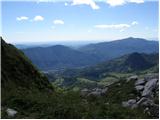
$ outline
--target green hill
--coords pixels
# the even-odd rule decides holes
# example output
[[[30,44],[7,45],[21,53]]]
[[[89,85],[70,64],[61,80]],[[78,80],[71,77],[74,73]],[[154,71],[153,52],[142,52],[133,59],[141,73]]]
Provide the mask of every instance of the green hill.
[[[2,77],[1,78],[1,98],[2,114],[2,118],[6,116],[5,112],[2,110],[4,110],[8,108],[20,109],[18,108],[25,109],[22,107],[32,107],[32,105],[29,105],[29,100],[27,104],[27,102],[24,101],[30,99],[30,101],[34,97],[38,96],[39,92],[41,94],[48,94],[53,92],[53,88],[51,84],[49,83],[48,79],[35,68],[27,57],[19,50],[12,45],[11,44],[7,44],[1,37],[1,61],[2,59],[1,66],[2,64],[1,73]]]
[[[93,66],[77,69],[67,69],[63,71],[54,72],[54,73],[51,72],[46,74],[50,79],[61,76],[66,77],[82,77],[94,80],[99,79],[105,78],[106,77],[111,73],[127,73],[139,72],[144,71],[153,67],[157,66],[159,61],[158,53],[147,54],[141,53],[132,53],[127,55],[126,55],[113,59],[109,61],[103,62]]]

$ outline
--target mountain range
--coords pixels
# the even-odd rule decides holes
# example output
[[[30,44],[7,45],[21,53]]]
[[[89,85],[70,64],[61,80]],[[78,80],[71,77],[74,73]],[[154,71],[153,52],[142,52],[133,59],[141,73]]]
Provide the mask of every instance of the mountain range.
[[[44,71],[53,70],[58,70],[68,68],[76,68],[90,66],[99,63],[103,61],[107,61],[121,56],[127,54],[135,52],[144,53],[151,53],[158,52],[159,47],[158,46],[158,42],[156,41],[149,41],[144,39],[138,38],[134,38],[130,37],[125,39],[112,41],[110,42],[104,42],[93,44],[86,45],[81,47],[77,49],[70,48],[62,45],[58,45],[47,47],[38,47],[23,49],[22,50],[31,60],[38,68]]]
[[[23,51],[31,60],[36,66],[42,70],[47,70],[62,69],[67,68],[80,67],[90,65],[97,63],[97,61],[100,61],[93,55],[92,55],[78,51],[62,45],[54,45],[56,46],[46,47],[37,47],[33,48],[23,49]]]
[[[12,45],[7,43],[1,38],[1,54],[2,58],[1,85],[1,114],[2,118],[24,118],[45,118],[52,119],[50,118],[63,119],[92,118],[107,118],[105,119],[114,118],[158,118],[158,103],[159,99],[158,95],[158,82],[151,84],[152,89],[148,88],[148,83],[153,83],[155,80],[158,81],[158,53],[147,54],[145,53],[139,53],[135,52],[130,54],[124,55],[120,57],[91,66],[84,68],[79,68],[70,72],[78,75],[74,76],[61,76],[53,78],[54,80],[49,82],[47,78],[43,73],[39,71],[25,55],[23,52]],[[147,91],[152,97],[144,101],[144,96],[141,96],[142,91],[137,91],[134,84],[140,81],[140,85],[143,80],[149,80],[144,83],[144,88],[143,92]],[[136,101],[130,105],[130,101]],[[137,107],[132,108],[136,103]],[[135,77],[135,73],[140,76]],[[147,106],[143,105],[147,102]],[[129,107],[125,105],[129,103]],[[149,111],[146,113],[146,109]],[[143,102],[139,104],[139,102]]]

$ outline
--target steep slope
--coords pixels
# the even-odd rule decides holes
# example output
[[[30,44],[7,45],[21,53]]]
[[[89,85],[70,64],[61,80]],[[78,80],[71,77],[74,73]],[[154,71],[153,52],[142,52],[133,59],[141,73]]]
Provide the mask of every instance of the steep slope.
[[[57,46],[45,47],[37,47],[33,48],[23,49],[23,51],[32,61],[36,66],[42,70],[47,70],[62,69],[68,67],[81,67],[94,64],[95,62],[96,64],[98,60],[99,62],[98,58],[93,55],[89,55],[85,53],[80,52],[62,45],[55,45]]]
[[[26,103],[23,104],[23,101],[17,98],[21,97],[27,99],[31,99],[26,95],[31,96],[34,94],[43,93],[50,94],[53,90],[52,86],[49,82],[47,78],[36,69],[31,63],[28,58],[24,56],[23,52],[22,52],[14,47],[13,45],[9,44],[7,44],[1,37],[1,62],[2,60],[1,66],[2,64],[1,73],[1,104],[3,109],[2,110],[7,108],[8,107],[13,107],[19,109],[17,108],[20,104],[21,107],[24,107]],[[3,110],[2,112],[2,118],[3,116]]]
[[[91,44],[80,48],[79,50],[82,52],[92,54],[98,56],[103,60],[108,60],[119,57],[123,55],[135,52],[144,53],[149,53],[158,52],[158,42],[154,41],[149,41],[144,39],[138,38],[134,38],[130,37],[130,38],[123,39],[109,42],[104,42],[95,44]]]

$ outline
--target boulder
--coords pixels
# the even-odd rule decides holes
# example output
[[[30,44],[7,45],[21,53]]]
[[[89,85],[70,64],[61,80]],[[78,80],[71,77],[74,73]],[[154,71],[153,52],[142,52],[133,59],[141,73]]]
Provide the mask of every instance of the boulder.
[[[135,82],[135,86],[139,85],[143,85],[145,82],[145,80],[144,79],[140,79]]]
[[[150,81],[152,79],[156,79],[154,78],[158,79],[159,77],[159,75],[155,73],[156,74],[152,73],[147,74],[144,78],[145,81]]]
[[[89,90],[85,88],[86,89],[82,89],[81,92],[82,97],[83,96],[86,96],[90,91]]]
[[[136,75],[134,75],[130,77],[127,79],[127,83],[128,82],[132,80],[138,80],[138,76]]]
[[[144,87],[144,89],[142,93],[143,98],[144,96],[147,97],[151,97],[152,95],[153,90],[156,88],[158,79],[152,79],[146,83]]]
[[[94,91],[90,93],[86,96],[92,96],[97,97],[101,96],[101,92]]]
[[[108,89],[109,88],[104,88],[103,90],[102,88],[101,95],[105,95],[107,93]]]
[[[18,112],[16,110],[8,108],[6,111],[8,116],[10,117],[14,117]]]
[[[142,97],[137,103],[138,105],[143,106],[148,106],[146,107],[151,106],[153,105],[153,101],[151,99],[144,97]]]
[[[137,107],[136,100],[135,99],[131,99],[127,101],[123,101],[122,103],[122,106],[125,107],[136,108]]]
[[[142,85],[137,85],[139,86],[135,86],[135,89],[138,91],[142,91],[144,88],[144,86]]]

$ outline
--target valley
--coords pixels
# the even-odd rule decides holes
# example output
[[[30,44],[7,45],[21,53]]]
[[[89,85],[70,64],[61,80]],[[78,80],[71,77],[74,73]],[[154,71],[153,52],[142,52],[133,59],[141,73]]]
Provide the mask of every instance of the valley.
[[[1,37],[2,57],[2,111],[1,109],[2,118],[75,118],[103,118],[107,119],[124,118],[158,118],[159,114],[159,88],[158,90],[159,82],[159,55],[157,50],[157,46],[151,46],[154,48],[147,52],[133,52],[125,54],[109,60],[102,60],[101,57],[96,57],[99,62],[92,60],[92,54],[74,51],[67,47],[59,46],[50,47],[45,50],[45,48],[31,48],[23,49],[24,53],[10,44],[7,44]],[[55,63],[56,65],[55,69],[52,68],[54,57],[57,62],[62,62],[61,66]],[[33,59],[42,60],[38,63],[45,65],[44,66],[34,63]],[[52,57],[50,63],[45,62],[49,56]],[[47,68],[45,63],[46,63],[52,66]],[[66,64],[65,68],[60,67],[64,64]],[[63,52],[60,48],[66,49]],[[31,61],[26,57],[27,55],[31,60]],[[67,65],[73,63],[73,66]],[[36,68],[41,68],[41,71],[40,71]],[[89,61],[82,61],[86,59]],[[73,61],[77,62],[75,65]]]

